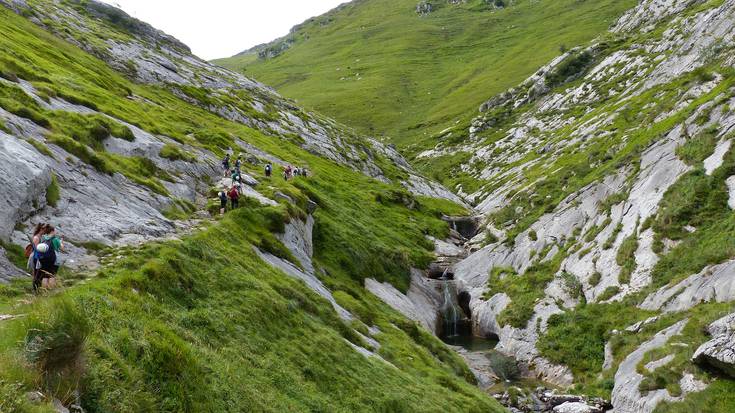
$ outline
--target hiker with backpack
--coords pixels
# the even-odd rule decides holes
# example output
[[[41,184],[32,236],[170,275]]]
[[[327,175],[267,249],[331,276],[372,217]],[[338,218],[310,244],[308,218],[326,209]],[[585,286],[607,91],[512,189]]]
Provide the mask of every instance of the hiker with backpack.
[[[237,159],[235,162],[235,169],[239,175],[241,171],[242,159],[242,154],[238,155]]]
[[[231,182],[233,185],[237,182],[240,182],[241,180],[241,175],[238,169],[233,169],[231,177]]]
[[[265,167],[265,174],[266,178],[270,178],[272,173],[272,166],[269,162]]]
[[[33,285],[34,291],[38,291],[38,287],[53,288],[56,286],[56,275],[61,265],[61,252],[65,250],[62,238],[56,234],[55,228],[49,224],[45,228],[38,244],[35,248],[35,269]]]
[[[232,188],[228,191],[228,196],[231,202],[231,206],[233,210],[239,207],[239,200],[240,194],[238,189],[234,182]]]
[[[28,259],[27,268],[30,274],[35,274],[36,256],[36,247],[41,241],[41,237],[45,231],[47,227],[47,223],[40,223],[36,225],[31,238],[30,242],[25,248],[25,255]]]
[[[227,189],[225,188],[217,194],[220,201],[220,215],[224,215],[226,208],[228,200]]]
[[[225,156],[225,157],[222,162],[222,164],[224,171],[224,176],[226,177],[228,174],[230,170],[230,156],[228,152]]]

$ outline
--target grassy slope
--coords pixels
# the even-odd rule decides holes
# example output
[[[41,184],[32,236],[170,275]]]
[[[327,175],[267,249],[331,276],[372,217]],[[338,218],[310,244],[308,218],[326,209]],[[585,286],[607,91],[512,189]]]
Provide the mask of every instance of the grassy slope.
[[[491,11],[474,0],[462,5],[444,7],[425,17],[419,17],[414,11],[416,0],[370,0],[356,2],[334,14],[330,24],[310,23],[298,32],[296,45],[276,59],[252,61],[252,56],[242,56],[216,61],[227,67],[244,70],[249,75],[277,88],[280,92],[364,132],[387,136],[403,146],[424,141],[437,132],[453,124],[455,119],[473,116],[480,104],[489,97],[517,84],[559,54],[560,45],[570,47],[586,43],[609,26],[616,16],[637,2],[633,0],[618,1],[600,0],[522,1],[510,9]]]
[[[0,307],[4,313],[25,314],[21,319],[0,323],[0,411],[47,411],[47,406],[28,406],[24,394],[34,388],[69,403],[71,389],[79,387],[86,411],[233,411],[274,410],[385,411],[498,410],[497,404],[465,380],[471,375],[459,358],[428,333],[394,313],[361,288],[365,275],[389,280],[405,288],[409,265],[424,265],[432,254],[423,234],[441,235],[448,230],[438,217],[441,212],[457,212],[455,205],[419,198],[420,208],[408,209],[399,199],[408,195],[395,186],[382,184],[241,125],[232,123],[183,102],[164,89],[133,84],[96,59],[46,33],[7,10],[0,8],[0,68],[55,93],[85,96],[88,105],[152,131],[215,150],[232,144],[234,135],[270,151],[281,158],[309,165],[315,175],[297,187],[277,179],[260,188],[267,196],[278,190],[293,195],[298,205],[266,208],[251,203],[201,232],[178,241],[113,252],[110,264],[89,282],[65,289],[52,299],[28,300],[26,284],[0,288]],[[254,244],[284,257],[289,255],[272,235],[289,216],[302,216],[306,195],[317,201],[315,263],[328,274],[323,281],[334,288],[339,302],[360,317],[349,327],[336,317],[329,304],[302,285],[263,264],[251,251]],[[130,165],[131,158],[114,158],[88,137],[85,120],[68,120],[63,113],[34,108],[39,122],[45,118],[54,134],[75,142],[79,149],[100,157],[111,172]],[[352,350],[344,339],[365,345],[352,329],[368,332],[363,322],[381,328],[379,354],[398,369],[375,359],[367,359]],[[28,99],[6,84],[3,107],[23,104]],[[132,92],[157,104],[124,98]],[[132,179],[141,172],[129,167]]]

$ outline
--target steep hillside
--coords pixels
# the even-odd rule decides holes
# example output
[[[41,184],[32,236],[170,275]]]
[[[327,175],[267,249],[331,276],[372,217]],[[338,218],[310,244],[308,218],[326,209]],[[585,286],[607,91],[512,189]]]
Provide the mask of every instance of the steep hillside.
[[[735,0],[645,0],[622,17],[611,30],[590,43],[558,57],[521,84],[484,102],[481,115],[469,122],[457,117],[458,125],[438,135],[439,145],[418,155],[419,162],[478,209],[484,230],[467,245],[469,256],[446,270],[454,275],[457,291],[466,299],[474,335],[499,339],[497,350],[527,363],[532,375],[580,393],[610,397],[615,412],[733,411],[733,303],[735,152],[732,148],[735,108]]]
[[[245,73],[274,87],[285,95],[372,136],[387,136],[388,140],[413,151],[435,144],[429,136],[455,124],[456,117],[473,117],[473,112],[487,97],[517,84],[559,53],[559,49],[584,44],[609,27],[622,12],[635,5],[635,0],[616,1],[604,0],[518,1],[488,2],[484,0],[456,1],[443,0],[427,2],[431,12],[417,13],[417,0],[361,0],[351,2],[325,15],[312,19],[293,29],[288,36],[235,57],[216,61],[222,65]]]
[[[327,118],[303,111],[261,84],[194,58],[183,44],[107,5],[85,1],[0,0],[0,256],[0,411],[174,412],[261,411],[500,411],[498,404],[474,386],[475,378],[461,359],[433,336],[371,296],[362,287],[364,277],[378,278],[407,291],[412,272],[433,260],[433,238],[446,238],[451,231],[442,215],[466,213],[461,205],[420,194],[457,198],[438,185],[419,177],[394,150],[361,137]],[[66,240],[65,263],[59,276],[65,288],[47,294],[31,295],[22,251],[32,227],[41,221],[55,224]],[[220,217],[214,195],[231,181],[223,176],[218,161],[224,153],[243,154],[246,185],[240,208]],[[288,164],[308,167],[311,176],[286,181],[279,175]],[[275,178],[260,178],[266,161],[276,166]]]

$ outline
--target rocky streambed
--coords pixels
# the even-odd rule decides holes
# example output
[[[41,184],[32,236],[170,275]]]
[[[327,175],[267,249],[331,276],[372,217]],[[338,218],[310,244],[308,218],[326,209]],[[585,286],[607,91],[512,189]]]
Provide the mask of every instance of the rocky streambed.
[[[444,217],[451,227],[449,238],[444,240],[434,239],[436,259],[426,271],[414,270],[409,291],[404,294],[391,285],[368,279],[365,284],[367,289],[404,315],[422,324],[453,349],[464,359],[476,378],[479,386],[492,395],[512,412],[595,413],[609,410],[613,406],[607,400],[563,393],[558,387],[538,380],[533,368],[526,362],[520,361],[496,348],[500,338],[493,334],[482,334],[476,327],[470,305],[472,297],[469,289],[465,288],[461,280],[454,280],[455,265],[464,260],[479,247],[477,234],[480,226],[480,217]]]

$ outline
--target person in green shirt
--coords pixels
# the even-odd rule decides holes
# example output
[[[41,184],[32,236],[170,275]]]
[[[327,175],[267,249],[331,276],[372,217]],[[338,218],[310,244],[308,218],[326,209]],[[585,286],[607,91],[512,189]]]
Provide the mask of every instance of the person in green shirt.
[[[44,288],[50,289],[56,287],[56,275],[58,272],[62,262],[61,257],[61,252],[65,251],[62,237],[56,234],[56,230],[52,225],[48,225],[44,235],[41,238],[41,242],[49,244],[53,248],[56,253],[56,258],[54,263],[50,268],[44,270],[51,275],[49,275],[43,278],[42,284]]]

